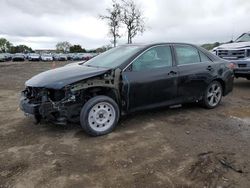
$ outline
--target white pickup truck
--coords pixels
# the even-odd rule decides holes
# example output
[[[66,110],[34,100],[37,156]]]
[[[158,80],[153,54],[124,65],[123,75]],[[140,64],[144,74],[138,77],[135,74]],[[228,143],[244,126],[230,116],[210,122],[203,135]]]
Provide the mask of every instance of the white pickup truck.
[[[213,49],[213,53],[222,58],[233,62],[236,66],[234,71],[236,79],[237,78],[241,77],[249,79],[250,81],[250,32],[246,33],[244,33],[239,37],[232,43],[224,44]]]

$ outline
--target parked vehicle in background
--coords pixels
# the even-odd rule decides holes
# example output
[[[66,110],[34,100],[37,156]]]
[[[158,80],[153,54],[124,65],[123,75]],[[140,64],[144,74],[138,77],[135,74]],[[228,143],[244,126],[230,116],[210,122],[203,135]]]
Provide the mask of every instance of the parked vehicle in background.
[[[52,54],[53,58],[54,61],[58,61],[58,54]]]
[[[24,56],[27,61],[29,58],[30,53],[25,53]]]
[[[9,61],[13,58],[12,57],[11,54],[7,53],[0,53],[0,62]]]
[[[78,54],[74,54],[73,59],[74,60],[85,60],[86,61],[94,57],[95,56],[97,55],[93,53],[76,53]]]
[[[4,53],[5,59],[7,61],[11,61],[12,59],[12,55],[9,53]]]
[[[0,53],[0,62],[2,62],[6,61],[6,58],[4,54],[2,53]]]
[[[67,61],[67,55],[65,54],[58,54],[58,61]]]
[[[82,58],[80,54],[78,53],[74,53],[72,59],[73,60],[75,61],[82,60]]]
[[[78,56],[78,60],[84,60],[84,56],[85,58],[84,53],[78,53],[77,56]]]
[[[83,59],[87,61],[96,56],[96,54],[92,53],[86,53],[85,52],[84,57]]]
[[[224,59],[228,60],[234,63],[235,65],[235,69],[234,71],[236,78],[242,77],[247,79],[250,80],[250,32],[243,34],[239,37],[232,43],[224,44],[220,46],[213,49],[213,53]]]
[[[67,60],[73,60],[74,54],[75,53],[68,53],[67,56]]]
[[[41,60],[44,61],[53,61],[53,56],[50,54],[42,54],[41,56]]]
[[[31,61],[40,61],[40,55],[36,53],[30,53],[28,57],[28,60]]]
[[[67,61],[67,55],[65,54],[59,53],[61,54],[55,54],[53,55],[53,59],[56,61]]]
[[[131,113],[135,111],[164,106],[167,106],[191,102],[199,102],[207,108],[211,109],[217,107],[223,97],[232,91],[234,77],[231,64],[226,61],[199,47],[193,45],[180,43],[158,43],[160,44],[140,45],[126,45],[117,47],[103,53],[81,65],[66,66],[44,72],[33,77],[25,83],[25,89],[22,93],[20,104],[21,109],[28,114],[32,114],[36,121],[43,119],[60,124],[64,124],[69,121],[76,122],[80,121],[83,129],[89,134],[95,136],[103,135],[112,131],[119,121],[120,115]]]
[[[24,54],[21,53],[17,53],[13,55],[12,60],[13,61],[24,61],[25,59],[25,58]]]

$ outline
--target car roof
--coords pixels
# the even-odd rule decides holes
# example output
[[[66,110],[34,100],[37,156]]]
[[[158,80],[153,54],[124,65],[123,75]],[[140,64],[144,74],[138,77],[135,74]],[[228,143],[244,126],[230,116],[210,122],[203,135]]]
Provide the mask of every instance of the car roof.
[[[129,44],[119,45],[122,46],[137,46],[146,47],[144,48],[148,47],[160,45],[186,45],[197,46],[194,44],[182,42],[159,42],[157,43],[137,43]]]
[[[189,43],[179,42],[160,42],[158,43],[149,43],[145,44],[139,43],[140,44],[133,43],[135,44],[130,44],[120,45],[123,46],[138,46],[142,48],[139,52],[132,57],[130,58],[121,65],[120,68],[122,69],[126,67],[128,63],[129,62],[140,54],[144,52],[143,51],[151,47],[157,46],[160,45],[187,45],[192,46],[205,54],[213,61],[217,61],[221,59],[217,56],[213,54],[201,47],[200,46]]]

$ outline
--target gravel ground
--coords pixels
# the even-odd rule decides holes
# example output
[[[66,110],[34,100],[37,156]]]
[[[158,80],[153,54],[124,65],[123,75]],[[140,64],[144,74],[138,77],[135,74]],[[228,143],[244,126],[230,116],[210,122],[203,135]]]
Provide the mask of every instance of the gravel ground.
[[[66,64],[66,62],[25,62],[12,64],[5,63],[0,65],[0,187],[110,187],[206,187],[250,187],[250,91],[250,81],[239,79],[235,81],[235,87],[233,93],[224,98],[220,106],[212,110],[206,110],[197,105],[188,105],[178,108],[165,108],[138,113],[123,117],[115,131],[108,135],[95,138],[87,136],[79,125],[58,126],[44,123],[35,126],[31,120],[25,117],[18,107],[19,94],[23,88],[25,80],[40,72]]]

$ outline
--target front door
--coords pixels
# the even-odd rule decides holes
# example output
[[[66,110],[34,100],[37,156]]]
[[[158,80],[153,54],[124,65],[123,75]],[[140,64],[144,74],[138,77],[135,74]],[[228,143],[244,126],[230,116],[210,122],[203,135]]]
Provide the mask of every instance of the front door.
[[[177,96],[177,81],[178,75],[177,68],[173,64],[172,51],[170,46],[166,45],[161,45],[152,47],[147,50],[137,57],[126,70],[122,73],[123,81],[123,96],[125,99],[128,111],[133,111],[146,108],[149,108],[166,105],[169,105],[173,103]]]

